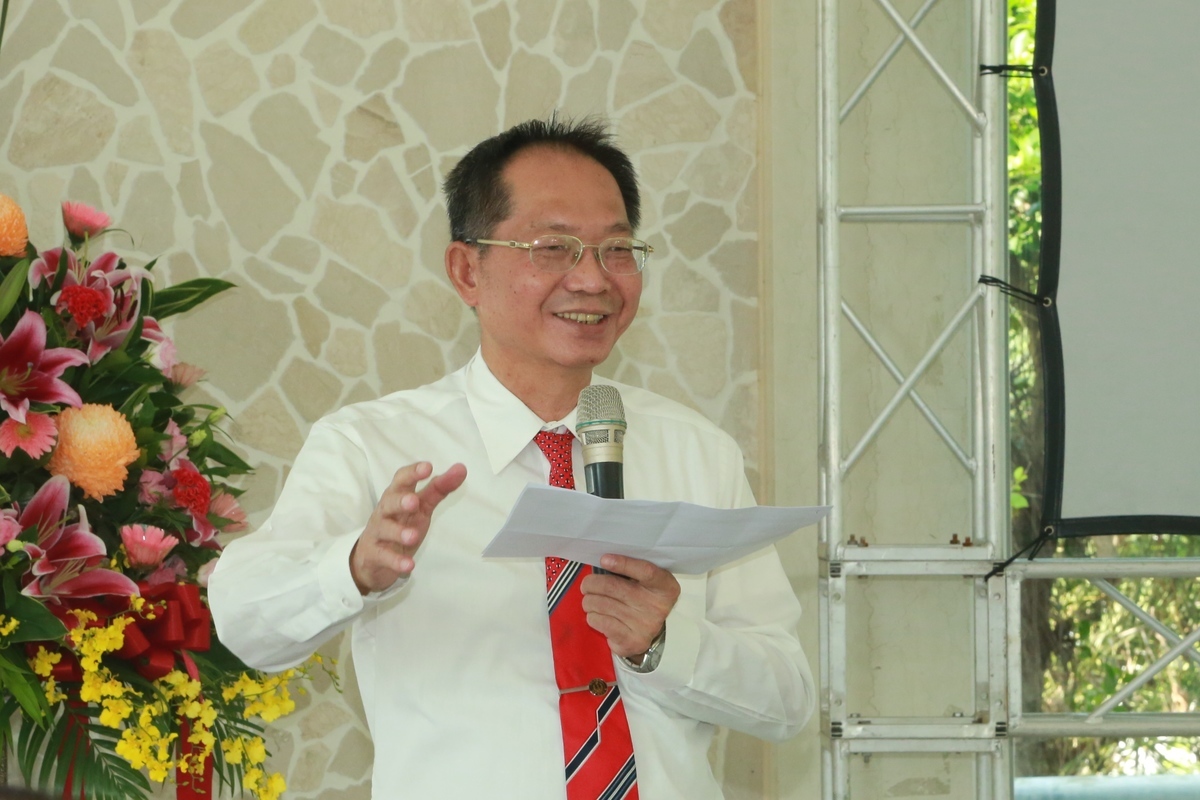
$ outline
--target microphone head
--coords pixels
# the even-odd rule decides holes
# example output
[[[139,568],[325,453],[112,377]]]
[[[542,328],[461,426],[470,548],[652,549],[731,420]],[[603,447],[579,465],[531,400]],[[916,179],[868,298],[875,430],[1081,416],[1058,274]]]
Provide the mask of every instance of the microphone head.
[[[577,415],[576,434],[586,451],[588,445],[599,444],[621,445],[626,427],[625,412],[619,391],[614,386],[597,384],[585,387],[579,395]]]
[[[597,384],[585,387],[579,395],[577,419],[577,425],[593,424],[597,422],[610,421],[625,424],[625,414],[622,400],[618,389],[610,385]]]

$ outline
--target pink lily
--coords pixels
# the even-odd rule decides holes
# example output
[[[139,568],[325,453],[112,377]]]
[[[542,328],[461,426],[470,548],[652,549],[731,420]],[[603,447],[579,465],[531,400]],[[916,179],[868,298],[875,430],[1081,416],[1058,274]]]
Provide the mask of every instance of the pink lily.
[[[31,402],[60,403],[79,408],[83,403],[76,391],[58,377],[68,368],[88,363],[87,355],[71,348],[59,348],[45,349],[47,334],[45,322],[37,312],[28,309],[6,340],[0,337],[0,407],[18,422],[24,423]]]
[[[140,304],[141,282],[147,275],[146,270],[122,267],[118,254],[106,252],[91,262],[81,262],[73,251],[58,248],[42,252],[30,267],[29,282],[36,289],[43,281],[52,282],[60,267],[64,253],[67,260],[61,290],[51,298],[59,312],[65,316],[68,332],[86,342],[88,358],[93,364],[123,342],[136,321]]]
[[[167,464],[169,469],[174,469],[179,466],[180,459],[187,459],[188,453],[188,443],[187,438],[182,432],[174,420],[168,420],[165,430],[167,437],[160,445],[160,459]]]
[[[21,592],[32,597],[88,597],[106,594],[133,595],[138,593],[136,584],[124,575],[98,566],[105,560],[107,553],[104,541],[91,532],[84,509],[79,507],[79,522],[64,524],[68,505],[70,484],[64,476],[55,476],[43,485],[19,514],[18,523],[21,529],[34,528],[37,532],[37,543],[26,546],[25,550],[33,562],[27,574],[32,578]]]
[[[171,377],[172,370],[178,361],[176,347],[172,339],[165,334],[156,320],[150,317],[143,317],[142,338],[152,342],[147,354],[149,362],[162,371],[167,378]]]

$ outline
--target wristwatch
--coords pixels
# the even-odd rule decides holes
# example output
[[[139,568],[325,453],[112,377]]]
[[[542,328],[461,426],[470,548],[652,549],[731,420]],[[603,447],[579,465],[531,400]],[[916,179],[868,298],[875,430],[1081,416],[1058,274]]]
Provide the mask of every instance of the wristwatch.
[[[628,658],[620,657],[625,665],[635,672],[642,673],[652,672],[658,665],[661,659],[666,637],[666,625],[652,641],[649,647],[642,655],[641,663],[637,664]]]

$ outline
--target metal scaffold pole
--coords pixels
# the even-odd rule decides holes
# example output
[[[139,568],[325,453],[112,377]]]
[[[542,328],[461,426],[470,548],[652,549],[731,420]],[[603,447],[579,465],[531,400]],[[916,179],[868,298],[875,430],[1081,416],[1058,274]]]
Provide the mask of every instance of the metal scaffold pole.
[[[1007,130],[1004,79],[978,75],[978,65],[1005,61],[1007,9],[1002,0],[942,0],[942,5],[966,5],[964,37],[975,77],[963,89],[918,27],[938,11],[938,0],[927,0],[907,18],[888,0],[874,0],[896,35],[854,90],[842,97],[843,76],[838,44],[849,40],[835,0],[818,0],[819,143],[818,148],[818,251],[820,310],[820,501],[834,508],[820,529],[820,614],[823,798],[846,800],[855,792],[850,759],[878,754],[953,753],[973,756],[975,798],[1010,799],[1012,782],[1006,687],[1011,675],[1006,655],[1006,585],[1003,576],[986,577],[1010,552],[1007,419],[1007,308],[1003,295],[977,286],[979,275],[1006,276]],[[941,717],[867,717],[851,713],[850,631],[862,622],[846,595],[853,581],[898,577],[925,580],[965,579],[972,588],[971,635],[962,641],[974,696],[973,713]],[[842,127],[905,50],[927,67],[931,78],[968,124],[970,153],[962,183],[971,195],[953,203],[929,201],[843,205]],[[846,532],[845,481],[909,402],[970,477],[969,544],[887,544],[865,547]],[[872,327],[870,316],[843,295],[843,278],[878,264],[842,262],[842,240],[845,225],[966,225],[970,241],[955,285],[944,287],[948,295],[971,286],[907,373]],[[843,329],[853,331],[896,383],[893,394],[844,452]],[[951,342],[968,339],[969,385],[964,402],[968,441],[961,444],[917,385]],[[913,186],[907,197],[919,197],[921,186]]]

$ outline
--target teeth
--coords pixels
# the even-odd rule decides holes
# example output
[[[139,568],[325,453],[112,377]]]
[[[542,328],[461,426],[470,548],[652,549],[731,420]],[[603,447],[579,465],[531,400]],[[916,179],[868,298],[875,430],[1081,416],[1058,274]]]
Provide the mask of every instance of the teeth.
[[[560,318],[588,325],[593,325],[602,320],[604,315],[599,314],[579,313],[570,312],[568,313],[562,313],[555,315]]]

